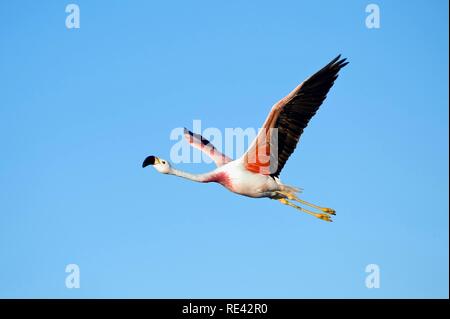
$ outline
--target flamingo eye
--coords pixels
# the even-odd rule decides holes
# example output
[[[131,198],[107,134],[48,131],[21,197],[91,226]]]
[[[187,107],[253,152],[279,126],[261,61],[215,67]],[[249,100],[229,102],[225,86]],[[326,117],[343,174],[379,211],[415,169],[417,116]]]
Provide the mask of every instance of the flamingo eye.
[[[163,164],[166,164],[166,161],[162,161]]]

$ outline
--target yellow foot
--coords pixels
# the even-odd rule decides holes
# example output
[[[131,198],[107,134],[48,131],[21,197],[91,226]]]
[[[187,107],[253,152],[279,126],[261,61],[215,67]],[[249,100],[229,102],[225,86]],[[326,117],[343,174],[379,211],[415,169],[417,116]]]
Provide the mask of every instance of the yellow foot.
[[[322,211],[328,214],[335,215],[336,215],[336,211],[330,208],[323,208]]]
[[[325,214],[317,214],[317,216],[316,217],[323,220],[328,222],[332,222],[332,220],[329,215]]]

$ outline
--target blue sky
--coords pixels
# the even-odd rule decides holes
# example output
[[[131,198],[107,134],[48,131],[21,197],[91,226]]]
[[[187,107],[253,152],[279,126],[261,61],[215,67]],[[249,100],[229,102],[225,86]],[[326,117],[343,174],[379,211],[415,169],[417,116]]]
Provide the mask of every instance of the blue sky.
[[[79,1],[81,29],[70,30],[65,27],[67,1],[1,1],[0,6],[0,134],[1,155],[0,176],[0,297],[46,297],[207,298],[226,297],[315,298],[448,297],[449,246],[448,150],[448,1],[376,1],[381,11],[381,29],[367,29],[365,23],[367,1],[249,1]],[[200,119],[204,128],[260,127],[272,104],[339,53],[350,59],[323,106],[307,128],[298,147],[281,174],[283,182],[304,188],[303,199],[337,209],[335,223],[326,223],[269,200],[258,200],[237,196],[216,185],[196,184],[140,167],[146,155],[158,155],[167,159],[173,143],[168,136],[174,127],[192,127],[192,120]],[[65,265],[73,263],[80,266],[80,289],[65,288]],[[380,266],[380,289],[367,289],[365,266],[374,263]],[[213,169],[213,164],[182,164],[178,167],[195,173]]]

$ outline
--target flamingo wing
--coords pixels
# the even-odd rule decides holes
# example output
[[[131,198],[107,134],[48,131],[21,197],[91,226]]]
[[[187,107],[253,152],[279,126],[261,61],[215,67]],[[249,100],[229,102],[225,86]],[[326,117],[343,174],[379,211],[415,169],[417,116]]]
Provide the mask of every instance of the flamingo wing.
[[[247,170],[257,173],[278,177],[288,159],[295,149],[300,137],[311,118],[315,115],[338,76],[340,69],[347,65],[346,59],[340,59],[340,54],[323,68],[300,84],[288,95],[273,106],[263,126],[258,135],[244,155],[244,163]]]
[[[184,136],[189,144],[193,147],[199,149],[211,158],[215,163],[217,167],[222,166],[232,161],[232,159],[223,154],[216,149],[215,146],[202,136],[199,134],[193,133],[184,127]]]

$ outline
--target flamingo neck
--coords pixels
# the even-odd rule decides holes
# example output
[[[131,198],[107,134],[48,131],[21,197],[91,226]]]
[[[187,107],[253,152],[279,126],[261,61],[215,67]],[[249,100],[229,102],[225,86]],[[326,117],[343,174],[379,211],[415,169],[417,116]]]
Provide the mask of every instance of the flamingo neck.
[[[222,185],[231,190],[233,190],[233,186],[229,177],[225,172],[214,172],[214,171],[202,174],[194,174],[186,172],[173,168],[171,168],[169,174],[181,177],[192,181],[204,183],[208,183],[213,182],[218,183]]]
[[[201,182],[206,182],[210,181],[208,179],[209,174],[194,174],[183,171],[173,168],[172,167],[169,173],[169,174],[181,177],[192,181]]]

